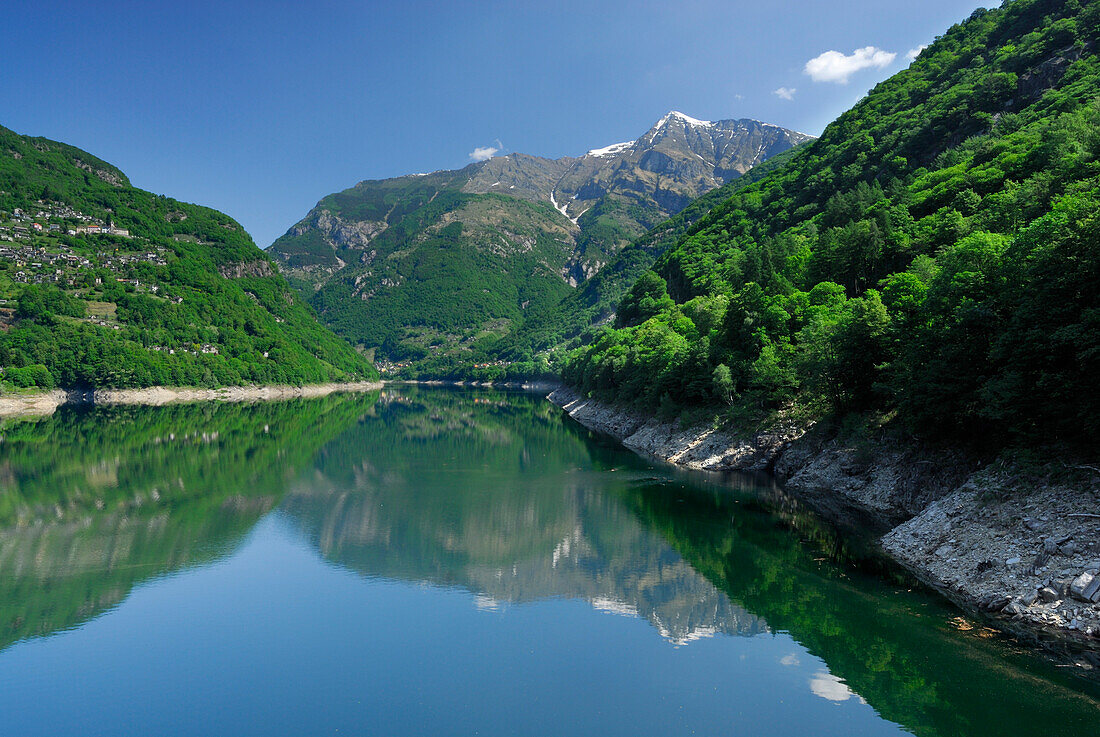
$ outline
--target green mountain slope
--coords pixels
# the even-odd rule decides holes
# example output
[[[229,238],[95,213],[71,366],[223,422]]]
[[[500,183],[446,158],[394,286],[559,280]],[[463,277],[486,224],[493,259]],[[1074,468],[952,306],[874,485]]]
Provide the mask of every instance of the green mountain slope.
[[[247,383],[303,383],[377,376],[369,362],[316,321],[315,316],[238,224],[222,213],[136,189],[120,170],[79,149],[42,138],[25,137],[0,127],[0,305],[0,361],[6,381],[17,386],[70,386],[229,385]]]
[[[553,159],[513,153],[452,171],[365,182],[322,199],[312,211],[272,245],[271,251],[295,286],[308,296],[324,321],[353,342],[378,349],[381,359],[402,363],[415,362],[421,369],[437,374],[497,360],[488,350],[500,338],[534,317],[548,314],[581,283],[598,273],[628,244],[702,194],[742,174],[757,163],[809,137],[755,121],[700,121],[672,112],[635,141],[592,150],[582,156]]]
[[[310,298],[322,319],[351,340],[381,348],[385,356],[417,359],[437,350],[466,351],[473,342],[500,334],[527,309],[543,309],[558,302],[570,289],[560,273],[573,247],[567,221],[549,205],[500,195],[467,195],[448,177],[434,177],[405,177],[406,188],[363,183],[352,193],[332,196],[323,201],[324,211],[341,218],[374,217],[373,206],[388,212],[389,225],[358,252],[357,266],[342,269]],[[371,203],[379,188],[386,190],[381,206]],[[355,228],[370,221],[356,220]]]
[[[539,354],[549,351],[562,352],[588,342],[594,337],[594,331],[611,320],[620,301],[632,285],[667,249],[671,247],[717,204],[727,199],[733,192],[758,180],[787,161],[799,148],[793,148],[774,156],[727,184],[696,199],[683,209],[622,249],[607,265],[550,309],[526,315],[524,321],[492,348],[492,353],[503,358],[511,364],[509,371],[515,377],[537,375],[545,362]],[[546,369],[558,362],[556,355]]]
[[[879,85],[785,166],[720,203],[637,283],[619,306],[619,325],[571,357],[563,376],[586,390],[646,404],[778,407],[794,402],[827,410],[895,409],[916,428],[989,439],[1019,434],[1094,440],[1100,419],[1100,272],[1100,112],[1100,2],[1016,0],[995,11],[980,10],[945,33],[906,70]]]

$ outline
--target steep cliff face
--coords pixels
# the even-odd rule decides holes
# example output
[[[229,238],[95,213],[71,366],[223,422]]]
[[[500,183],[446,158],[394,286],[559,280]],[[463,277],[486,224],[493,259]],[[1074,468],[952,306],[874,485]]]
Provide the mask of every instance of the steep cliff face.
[[[365,182],[327,197],[272,245],[269,251],[294,285],[310,298],[324,320],[355,342],[382,348],[383,355],[399,358],[465,351],[481,340],[499,337],[532,315],[549,309],[612,261],[623,247],[704,193],[725,184],[767,158],[809,139],[806,135],[750,120],[702,121],[671,111],[637,140],[591,150],[581,156],[552,159],[513,152],[457,170]],[[443,305],[441,295],[459,295],[461,299]]]

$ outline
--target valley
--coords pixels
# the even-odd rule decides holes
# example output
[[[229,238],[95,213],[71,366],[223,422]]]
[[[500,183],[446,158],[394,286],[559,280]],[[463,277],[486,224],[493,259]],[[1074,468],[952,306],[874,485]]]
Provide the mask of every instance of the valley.
[[[673,110],[637,140],[591,150],[581,156],[552,159],[517,153],[497,156],[462,169],[365,182],[322,199],[310,213],[270,247],[269,252],[327,325],[405,376],[478,375],[485,366],[523,365],[516,372],[537,372],[535,354],[502,353],[501,343],[523,326],[544,320],[606,268],[620,271],[619,255],[626,247],[706,193],[739,179],[761,162],[812,139],[808,136],[752,120],[701,121]],[[653,248],[633,251],[627,269],[633,278],[656,257]],[[627,281],[621,277],[600,301],[604,309],[616,301]],[[545,354],[538,361],[548,368]]]

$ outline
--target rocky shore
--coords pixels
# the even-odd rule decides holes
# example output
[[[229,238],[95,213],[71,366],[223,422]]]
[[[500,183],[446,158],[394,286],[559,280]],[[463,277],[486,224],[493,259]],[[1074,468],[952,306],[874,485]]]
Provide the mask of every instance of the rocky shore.
[[[1034,468],[1007,462],[985,463],[956,450],[923,448],[911,440],[890,435],[847,441],[833,428],[781,426],[745,437],[729,429],[687,428],[586,398],[567,388],[558,388],[547,397],[586,427],[611,435],[636,452],[693,469],[757,471],[771,472],[790,490],[826,516],[842,524],[870,525],[879,532],[883,550],[925,583],[935,587],[965,609],[989,619],[999,627],[1051,647],[1071,649],[1081,655],[1077,663],[1087,669],[1100,668],[1100,467],[1049,463]]]
[[[386,379],[385,384],[400,384],[447,387],[456,387],[508,389],[515,389],[533,392],[553,392],[561,387],[560,383],[537,380],[527,381],[474,381],[431,379]]]
[[[306,385],[237,386],[212,389],[169,387],[153,387],[137,389],[55,390],[47,392],[0,394],[0,416],[29,415],[50,415],[62,405],[108,405],[115,404],[156,406],[173,403],[207,401],[248,402],[317,397],[339,392],[365,392],[380,389],[382,382],[353,382]]]

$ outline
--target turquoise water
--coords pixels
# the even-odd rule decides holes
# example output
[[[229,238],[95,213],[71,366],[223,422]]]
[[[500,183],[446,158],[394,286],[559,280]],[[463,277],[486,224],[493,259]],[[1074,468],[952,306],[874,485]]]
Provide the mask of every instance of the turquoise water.
[[[48,419],[5,425],[0,459],[0,735],[598,734],[603,735],[975,735],[1096,729],[1100,691],[1091,683],[990,633],[851,544],[767,481],[688,474],[647,462],[585,431],[539,397],[516,393],[392,388],[380,395],[278,403],[63,411]]]

